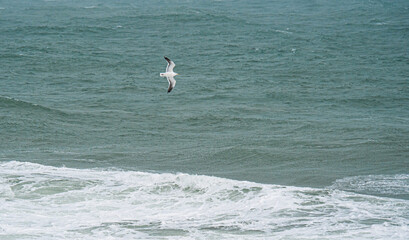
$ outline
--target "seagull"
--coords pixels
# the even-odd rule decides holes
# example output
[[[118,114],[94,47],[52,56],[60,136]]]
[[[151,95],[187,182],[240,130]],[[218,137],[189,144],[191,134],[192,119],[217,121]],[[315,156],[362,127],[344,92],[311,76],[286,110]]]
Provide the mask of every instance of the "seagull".
[[[169,93],[175,87],[176,81],[173,77],[180,74],[173,72],[173,68],[175,67],[175,63],[165,56],[164,55],[165,60],[169,63],[168,64],[166,68],[166,72],[164,73],[160,73],[161,78],[162,77],[166,77],[169,83],[168,92]]]

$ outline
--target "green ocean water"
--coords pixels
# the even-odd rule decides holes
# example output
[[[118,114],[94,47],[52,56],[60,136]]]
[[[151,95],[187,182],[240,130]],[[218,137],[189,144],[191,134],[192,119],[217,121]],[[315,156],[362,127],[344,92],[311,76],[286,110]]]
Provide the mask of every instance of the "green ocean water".
[[[0,7],[0,181],[3,186],[0,190],[0,235],[7,239],[34,239],[41,236],[51,239],[102,239],[112,237],[120,239],[271,239],[318,239],[388,239],[393,232],[394,239],[406,239],[409,235],[409,51],[409,2],[403,0],[389,1],[352,0],[340,1],[132,1],[1,0]],[[73,217],[84,220],[83,225],[63,224],[65,219],[50,217],[66,211],[66,202],[71,210],[81,203],[96,206],[92,216],[86,214],[91,209],[82,209]],[[176,62],[176,88],[167,94],[168,81],[158,75],[167,65],[164,55]],[[264,202],[274,202],[275,196],[285,197],[282,201],[295,203],[279,207],[293,211],[288,216]],[[12,218],[9,212],[20,210],[26,206],[21,216],[30,211],[33,223],[21,222],[19,217]],[[156,217],[149,220],[142,216],[129,214],[126,209],[114,210],[124,202],[125,206]],[[51,201],[56,212],[42,211],[38,201],[46,205]],[[368,216],[357,210],[364,203]],[[319,224],[336,221],[323,230]],[[48,216],[40,222],[35,212]],[[156,202],[154,206],[144,206],[143,201]],[[49,227],[52,221],[57,227]]]

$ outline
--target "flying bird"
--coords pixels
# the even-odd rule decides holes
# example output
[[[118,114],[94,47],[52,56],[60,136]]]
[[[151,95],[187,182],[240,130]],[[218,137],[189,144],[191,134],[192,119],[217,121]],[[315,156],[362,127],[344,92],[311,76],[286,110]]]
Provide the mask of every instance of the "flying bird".
[[[171,92],[174,87],[175,87],[176,81],[173,77],[180,74],[173,72],[173,68],[175,67],[175,63],[165,56],[164,58],[168,63],[168,64],[166,68],[166,72],[164,73],[160,73],[161,78],[162,77],[166,77],[169,83],[168,91],[167,91],[168,93]]]

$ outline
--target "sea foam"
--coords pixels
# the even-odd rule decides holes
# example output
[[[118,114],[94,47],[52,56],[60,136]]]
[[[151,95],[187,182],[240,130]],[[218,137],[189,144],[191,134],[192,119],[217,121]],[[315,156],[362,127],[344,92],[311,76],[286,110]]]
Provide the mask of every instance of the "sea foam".
[[[31,163],[11,161],[0,163],[0,234],[1,238],[38,239],[181,239],[229,239],[233,238],[248,239],[276,237],[290,239],[349,239],[353,238],[366,239],[406,239],[409,235],[409,201],[365,195],[337,190],[294,187],[264,184],[206,176],[184,174],[156,173],[107,169],[77,169],[62,167],[54,167]]]

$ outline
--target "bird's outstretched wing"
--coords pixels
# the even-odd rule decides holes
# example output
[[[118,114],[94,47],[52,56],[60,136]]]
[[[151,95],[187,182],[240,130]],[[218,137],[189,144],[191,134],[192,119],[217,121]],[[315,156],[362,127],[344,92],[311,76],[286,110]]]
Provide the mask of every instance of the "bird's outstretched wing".
[[[175,67],[175,63],[165,56],[165,58],[164,56],[165,60],[169,63],[168,64],[166,68],[166,72],[173,72],[173,68]]]
[[[171,92],[174,87],[175,87],[176,81],[173,77],[167,77],[168,83],[169,81],[168,93]]]

